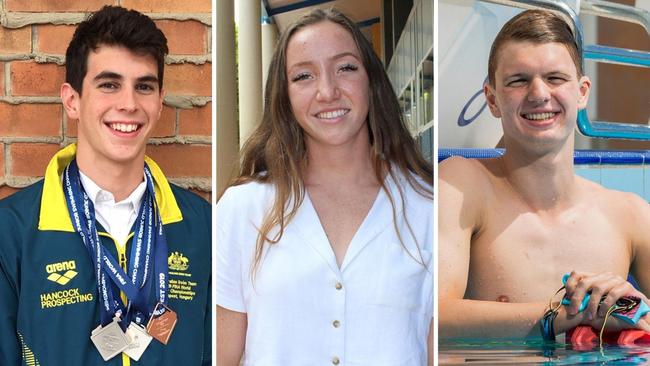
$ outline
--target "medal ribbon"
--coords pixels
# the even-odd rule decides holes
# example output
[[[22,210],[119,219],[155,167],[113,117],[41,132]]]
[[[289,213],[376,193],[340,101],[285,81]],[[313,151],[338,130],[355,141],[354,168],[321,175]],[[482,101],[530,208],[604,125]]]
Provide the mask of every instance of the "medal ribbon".
[[[155,226],[149,225],[149,230],[156,230],[156,241],[154,259],[155,257],[155,262],[154,267],[157,280],[157,298],[159,303],[167,304],[168,276],[168,247],[160,213],[156,210],[155,220],[157,221]],[[149,169],[145,163],[145,174],[150,185],[151,192],[154,192],[153,187],[153,178]],[[148,314],[150,314],[153,309],[152,307]],[[151,221],[153,218],[149,217]]]
[[[126,321],[120,324],[124,327],[129,324],[132,315],[136,323],[142,325],[152,312],[152,307],[147,304],[151,287],[151,254],[155,256],[154,263],[158,285],[158,300],[166,303],[167,281],[167,245],[159,213],[155,209],[155,195],[152,176],[146,163],[144,169],[147,180],[147,189],[144,194],[135,227],[128,269],[131,276],[127,275],[116,260],[102,245],[96,227],[95,213],[93,204],[82,187],[76,160],[73,160],[65,169],[63,178],[66,194],[66,200],[75,231],[79,234],[94,264],[100,302],[100,318],[102,327],[111,322],[113,315],[123,315]],[[113,283],[126,294],[129,301],[126,310],[120,298],[113,296]],[[79,211],[79,203],[82,203],[83,211]],[[107,275],[111,281],[106,280]]]

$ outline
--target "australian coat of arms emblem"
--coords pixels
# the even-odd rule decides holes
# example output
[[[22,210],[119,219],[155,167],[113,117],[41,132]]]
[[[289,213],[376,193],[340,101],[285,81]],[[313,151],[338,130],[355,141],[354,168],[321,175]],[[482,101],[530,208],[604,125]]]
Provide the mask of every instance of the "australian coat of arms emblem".
[[[182,254],[177,251],[171,253],[168,259],[168,265],[170,270],[180,271],[184,271],[188,269],[189,265],[189,259]]]

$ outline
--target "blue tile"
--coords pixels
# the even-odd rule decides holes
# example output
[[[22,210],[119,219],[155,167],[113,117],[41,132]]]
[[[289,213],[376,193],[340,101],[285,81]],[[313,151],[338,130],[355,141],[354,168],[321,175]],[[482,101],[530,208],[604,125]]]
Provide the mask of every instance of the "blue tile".
[[[596,183],[601,184],[601,170],[600,166],[576,166],[575,173],[579,176],[592,181]]]
[[[642,197],[647,201],[650,202],[650,166],[645,166],[643,170],[643,175],[645,178],[644,182],[645,188],[645,196]]]
[[[641,166],[618,166],[614,167],[610,166],[604,166],[601,171],[601,184],[607,188],[635,193],[642,197],[645,197],[645,188],[644,183],[645,169]]]

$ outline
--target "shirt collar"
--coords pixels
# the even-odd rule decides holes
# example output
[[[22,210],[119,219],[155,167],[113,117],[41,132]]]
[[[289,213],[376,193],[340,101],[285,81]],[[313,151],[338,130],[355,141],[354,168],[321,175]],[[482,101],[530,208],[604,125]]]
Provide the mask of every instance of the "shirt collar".
[[[89,198],[96,207],[98,203],[108,203],[113,205],[118,204],[125,204],[130,205],[131,209],[138,211],[147,186],[146,176],[144,176],[144,180],[135,188],[127,198],[119,202],[115,202],[114,195],[110,192],[105,190],[100,187],[90,178],[79,170],[81,182]]]
[[[39,222],[38,229],[42,231],[52,230],[74,232],[68,210],[62,185],[61,177],[65,168],[74,158],[76,154],[76,144],[70,144],[55,154],[48,164],[45,174],[41,199]],[[145,161],[150,168],[153,179],[156,203],[160,213],[163,224],[168,224],[183,221],[182,215],[168,181],[156,163],[151,159],[145,156]]]

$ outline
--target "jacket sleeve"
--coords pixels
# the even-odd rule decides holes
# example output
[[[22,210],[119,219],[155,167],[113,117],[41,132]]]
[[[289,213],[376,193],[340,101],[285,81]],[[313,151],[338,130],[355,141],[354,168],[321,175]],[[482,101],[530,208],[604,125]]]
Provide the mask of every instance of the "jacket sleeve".
[[[206,223],[208,239],[208,252],[207,257],[210,258],[210,266],[208,283],[207,288],[207,296],[205,314],[204,342],[203,351],[203,366],[212,366],[212,350],[214,346],[212,336],[212,311],[215,309],[212,304],[212,276],[213,272],[212,261],[212,228],[213,221],[212,212],[212,206],[206,204],[206,212],[205,217],[207,218]]]
[[[0,365],[20,365],[22,356],[17,330],[18,300],[19,291],[16,278],[18,268],[16,263],[17,261],[11,253],[15,247],[15,232],[12,228],[11,221],[3,208],[0,208],[0,223],[7,225],[0,229]]]
[[[203,366],[211,366],[213,342],[212,339],[212,314],[213,308],[211,298],[212,287],[211,284],[211,278],[208,284],[208,294],[206,306],[205,317],[204,341],[203,354]]]

